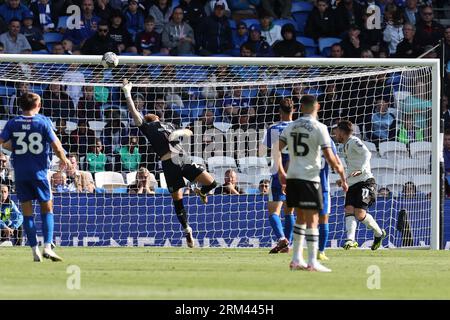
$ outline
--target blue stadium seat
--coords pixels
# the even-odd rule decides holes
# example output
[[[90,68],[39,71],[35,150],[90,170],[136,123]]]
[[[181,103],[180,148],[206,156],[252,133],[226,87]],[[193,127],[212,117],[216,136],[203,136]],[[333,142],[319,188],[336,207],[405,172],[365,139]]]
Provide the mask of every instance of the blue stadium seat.
[[[179,6],[180,4],[180,0],[172,0],[172,9],[173,9]]]
[[[260,194],[260,193],[259,189],[255,188],[248,188],[247,187],[246,194],[251,195],[256,195]]]
[[[307,12],[296,12],[292,14],[292,15],[294,19],[297,24],[297,26],[296,30],[298,31],[300,35],[304,35],[304,31],[308,17],[309,13]]]
[[[32,51],[32,54],[48,54],[50,53],[46,50],[40,50],[36,51]]]
[[[288,87],[282,87],[284,88],[280,88],[276,89],[275,94],[276,92],[276,96],[283,97],[290,96],[292,92],[292,89]]]
[[[242,19],[241,21],[245,23],[249,29],[252,24],[256,24],[258,25],[260,24],[258,19]]]
[[[67,21],[69,17],[70,16],[60,16],[58,19],[57,29],[66,29],[67,27]]]
[[[319,50],[322,55],[325,56],[329,56],[329,52],[333,44],[338,43],[342,41],[342,39],[338,38],[330,37],[326,37],[324,38],[319,38],[318,42],[319,46]]]
[[[237,24],[235,20],[229,19],[230,28],[234,30],[237,29]]]
[[[59,33],[55,32],[49,32],[43,34],[43,38],[46,44],[48,44],[62,41],[63,37],[63,35]]]
[[[317,46],[318,47],[314,40],[314,39],[306,37],[305,37],[300,36],[296,37],[296,40],[301,43],[305,46],[306,56],[309,57],[316,54],[317,50]]]
[[[308,12],[312,11],[314,6],[313,5],[312,3],[303,1],[298,1],[300,2],[293,2],[292,5],[291,11],[292,13],[297,12]]]
[[[14,94],[15,94],[16,91],[14,87],[0,86],[0,95],[1,97],[10,96]]]
[[[169,194],[171,193],[167,190],[169,189],[163,188],[158,188],[160,187],[156,188],[155,189],[155,193],[158,194]]]
[[[305,89],[305,94],[312,95],[317,97],[322,94],[324,93],[320,88],[316,87],[313,87]]]
[[[298,22],[297,24],[295,20],[285,19],[277,19],[273,21],[274,26],[275,25],[280,25],[278,26],[282,27],[287,24],[291,24],[294,25],[296,31],[299,32],[299,27]]]

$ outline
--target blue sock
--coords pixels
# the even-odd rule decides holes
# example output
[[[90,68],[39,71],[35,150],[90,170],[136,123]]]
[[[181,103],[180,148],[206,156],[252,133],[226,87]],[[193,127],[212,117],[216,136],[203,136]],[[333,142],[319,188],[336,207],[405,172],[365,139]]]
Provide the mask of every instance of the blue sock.
[[[44,240],[44,244],[51,243],[53,240],[54,222],[54,218],[53,213],[49,212],[50,213],[41,213],[42,224],[42,228]]]
[[[24,219],[23,224],[27,237],[30,247],[34,247],[37,246],[36,227],[34,219],[34,216],[24,216]]]
[[[284,235],[284,234],[280,217],[276,214],[270,214],[269,217],[269,221],[272,228],[277,238],[277,240],[285,236]]]
[[[328,241],[329,231],[329,225],[328,223],[326,224],[319,224],[319,252],[323,252],[325,249],[326,245]]]
[[[292,243],[293,239],[293,232],[295,221],[295,215],[293,214],[289,214],[291,215],[285,215],[284,233],[286,237],[289,241],[289,243]]]

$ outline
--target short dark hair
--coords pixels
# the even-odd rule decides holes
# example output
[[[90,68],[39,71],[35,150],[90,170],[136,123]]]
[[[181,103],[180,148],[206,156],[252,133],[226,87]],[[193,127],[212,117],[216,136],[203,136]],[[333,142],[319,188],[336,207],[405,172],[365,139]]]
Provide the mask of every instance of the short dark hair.
[[[352,134],[353,132],[353,125],[351,121],[347,120],[342,120],[337,124],[337,128],[343,131],[348,134]]]
[[[315,97],[312,95],[304,95],[300,100],[300,102],[301,104],[306,106],[307,107],[312,107],[315,103],[317,101]]]
[[[19,22],[20,25],[21,23],[21,21],[20,20],[16,18],[12,18],[9,22],[8,24],[10,25],[12,22]]]
[[[37,103],[40,99],[39,95],[38,95],[34,93],[25,93],[18,99],[18,103],[22,110],[24,111],[28,111],[34,109],[37,104]]]
[[[246,43],[242,44],[240,48],[240,52],[242,52],[243,49],[250,50],[252,53],[253,55],[255,52],[253,46],[249,43]]]
[[[155,18],[151,15],[149,15],[144,19],[144,23],[153,22],[155,22]]]
[[[75,158],[78,163],[78,155],[75,153],[70,153],[67,157],[68,159],[73,158]]]
[[[294,108],[294,104],[291,98],[283,98],[280,103],[280,111],[285,112],[283,113],[288,113],[288,114],[292,112]]]
[[[98,26],[107,26],[109,31],[109,23],[105,20],[101,20],[98,24]]]

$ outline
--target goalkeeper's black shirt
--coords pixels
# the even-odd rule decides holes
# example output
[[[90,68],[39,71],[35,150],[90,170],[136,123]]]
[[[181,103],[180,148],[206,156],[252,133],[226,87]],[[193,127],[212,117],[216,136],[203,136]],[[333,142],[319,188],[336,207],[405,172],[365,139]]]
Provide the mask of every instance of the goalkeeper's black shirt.
[[[176,130],[173,124],[163,122],[155,121],[153,122],[144,122],[139,128],[140,130],[148,140],[152,147],[154,151],[160,158],[169,152],[173,152],[179,154],[185,153],[180,145],[179,140],[174,141],[170,142],[169,137],[172,132]]]

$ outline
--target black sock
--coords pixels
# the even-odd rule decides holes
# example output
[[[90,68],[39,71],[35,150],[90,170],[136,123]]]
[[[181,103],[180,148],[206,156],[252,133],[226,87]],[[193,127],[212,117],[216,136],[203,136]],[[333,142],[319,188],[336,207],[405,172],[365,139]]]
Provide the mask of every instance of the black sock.
[[[176,214],[179,221],[183,228],[185,229],[188,227],[187,218],[187,213],[184,207],[182,199],[178,200],[173,200],[174,205]]]
[[[211,184],[207,186],[205,185],[201,187],[201,192],[202,194],[206,194],[210,192],[213,189],[217,187],[217,182],[214,180]]]

